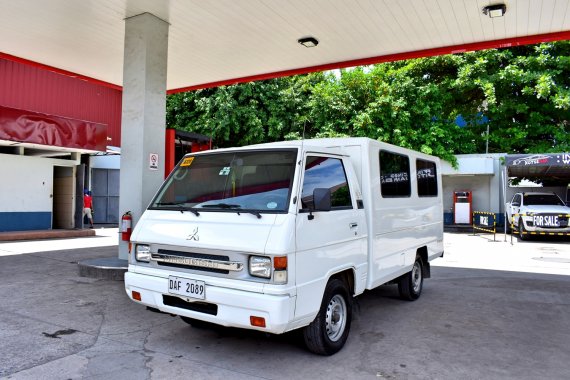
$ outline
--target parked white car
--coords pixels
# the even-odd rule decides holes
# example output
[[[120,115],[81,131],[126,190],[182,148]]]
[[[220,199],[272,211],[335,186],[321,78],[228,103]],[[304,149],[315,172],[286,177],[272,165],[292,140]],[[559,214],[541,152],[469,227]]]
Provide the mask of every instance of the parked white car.
[[[511,202],[507,203],[506,208],[509,222],[513,228],[517,230],[521,239],[527,238],[529,234],[561,234],[570,233],[569,216],[570,218],[570,207],[566,206],[559,196],[554,193],[536,192],[523,192],[514,194]]]

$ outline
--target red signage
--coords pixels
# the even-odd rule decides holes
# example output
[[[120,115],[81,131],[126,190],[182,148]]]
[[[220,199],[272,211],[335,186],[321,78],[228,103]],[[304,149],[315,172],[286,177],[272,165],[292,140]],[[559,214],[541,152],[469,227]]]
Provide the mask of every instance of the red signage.
[[[106,151],[107,139],[107,125],[104,124],[67,118],[22,110],[8,107],[0,106],[0,140],[5,140],[45,145],[96,151]]]

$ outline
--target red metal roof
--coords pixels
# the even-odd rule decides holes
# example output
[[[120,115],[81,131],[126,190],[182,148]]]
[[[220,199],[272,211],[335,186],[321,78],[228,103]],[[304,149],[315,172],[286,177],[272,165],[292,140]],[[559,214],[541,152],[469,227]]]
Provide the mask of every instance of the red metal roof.
[[[119,89],[88,81],[82,78],[77,78],[19,62],[0,58],[0,105],[25,110],[107,125],[107,145],[120,146],[121,101],[123,92]]]

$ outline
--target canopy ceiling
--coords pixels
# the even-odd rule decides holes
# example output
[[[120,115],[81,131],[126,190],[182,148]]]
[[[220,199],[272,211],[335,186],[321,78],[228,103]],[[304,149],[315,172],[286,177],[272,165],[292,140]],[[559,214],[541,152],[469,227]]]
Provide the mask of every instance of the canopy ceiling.
[[[80,0],[0,0],[0,57],[27,60],[118,86],[122,85],[124,30],[124,19],[147,11],[170,23],[167,89],[174,91],[305,72],[379,62],[397,59],[570,38],[570,0],[353,0],[157,0]],[[482,13],[482,7],[498,3],[506,3],[507,10],[504,17],[492,18]],[[298,38],[312,36],[320,42],[316,48],[305,48],[297,43]]]

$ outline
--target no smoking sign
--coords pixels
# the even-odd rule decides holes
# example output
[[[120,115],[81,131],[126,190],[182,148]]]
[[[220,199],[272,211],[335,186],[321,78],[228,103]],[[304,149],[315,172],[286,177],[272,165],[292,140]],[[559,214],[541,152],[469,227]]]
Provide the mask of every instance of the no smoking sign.
[[[158,170],[159,159],[159,155],[156,153],[150,153],[149,158],[149,169],[152,170]]]

